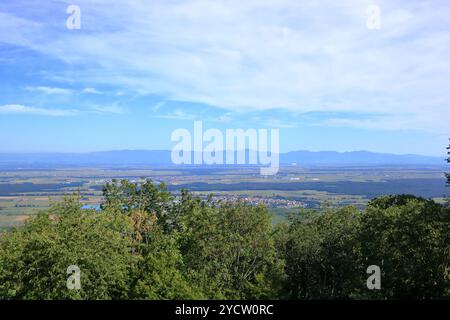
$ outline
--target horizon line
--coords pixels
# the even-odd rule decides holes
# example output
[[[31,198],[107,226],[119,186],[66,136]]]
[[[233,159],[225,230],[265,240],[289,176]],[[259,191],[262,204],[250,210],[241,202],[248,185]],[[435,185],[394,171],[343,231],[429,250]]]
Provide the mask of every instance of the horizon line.
[[[86,151],[0,151],[0,155],[3,154],[26,155],[35,154],[64,154],[68,155],[72,154],[83,155],[99,153],[118,152],[171,152],[171,149],[108,149],[110,150]],[[283,152],[279,152],[279,154],[285,154],[295,152],[323,153],[328,152],[341,154],[352,153],[366,153],[383,155],[404,156],[419,156],[424,157],[443,158],[447,158],[447,152],[443,151],[444,153],[441,155],[431,155],[412,153],[399,153],[381,152],[365,150],[340,151],[334,150],[321,150],[317,151],[302,149],[292,150]],[[225,150],[219,150],[219,152],[225,152],[228,150],[224,149]],[[241,149],[237,150],[234,150],[235,152],[243,150]],[[246,151],[250,151],[250,149],[243,149]],[[259,152],[256,149],[255,152]]]

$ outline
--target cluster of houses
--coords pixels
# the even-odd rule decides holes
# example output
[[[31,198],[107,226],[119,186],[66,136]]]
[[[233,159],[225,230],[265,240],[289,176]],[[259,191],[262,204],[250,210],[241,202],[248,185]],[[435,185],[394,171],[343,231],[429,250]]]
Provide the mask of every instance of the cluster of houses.
[[[306,208],[307,204],[301,201],[274,197],[252,196],[244,195],[246,196],[236,195],[214,195],[213,198],[214,201],[229,202],[244,202],[248,204],[256,206],[263,205],[267,207],[278,208],[292,208],[301,207]]]

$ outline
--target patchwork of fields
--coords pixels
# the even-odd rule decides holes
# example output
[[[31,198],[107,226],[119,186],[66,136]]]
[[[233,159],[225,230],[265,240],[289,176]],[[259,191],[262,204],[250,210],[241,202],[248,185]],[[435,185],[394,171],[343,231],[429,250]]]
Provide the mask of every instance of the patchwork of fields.
[[[212,193],[217,200],[233,201],[240,200],[256,204],[266,204],[278,218],[283,218],[287,213],[305,208],[352,205],[363,208],[370,199],[385,194],[411,194],[442,201],[450,194],[450,188],[446,187],[444,172],[445,168],[438,166],[409,167],[405,166],[327,167],[314,167],[286,166],[281,169],[278,175],[270,177],[259,176],[259,168],[246,167],[229,169],[225,168],[197,168],[193,167],[177,168],[172,167],[104,168],[30,169],[26,170],[16,169],[3,169],[0,173],[0,228],[7,228],[19,225],[31,215],[49,207],[51,203],[61,200],[66,194],[79,194],[83,204],[90,206],[98,206],[102,200],[102,186],[113,179],[127,179],[131,181],[138,181],[142,179],[151,179],[157,183],[165,182],[169,190],[176,194],[182,189],[187,189],[201,197],[205,197]]]

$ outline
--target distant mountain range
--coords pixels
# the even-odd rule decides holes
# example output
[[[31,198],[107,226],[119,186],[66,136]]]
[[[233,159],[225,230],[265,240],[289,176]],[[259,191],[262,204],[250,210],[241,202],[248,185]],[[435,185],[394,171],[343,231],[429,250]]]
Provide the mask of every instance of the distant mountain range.
[[[52,166],[100,166],[161,165],[172,166],[171,155],[171,151],[165,150],[120,150],[118,151],[109,151],[86,153],[0,153],[0,164],[2,167],[7,166],[21,166],[25,167]],[[306,151],[292,151],[285,153],[280,153],[280,164],[285,165],[290,165],[294,164],[299,165],[445,165],[445,158],[409,154],[400,155],[380,153],[376,153],[365,151],[343,152],[325,151],[316,152]]]
[[[407,164],[436,165],[445,164],[445,158],[427,156],[410,154],[399,155],[393,154],[368,152],[368,151],[339,152],[331,151],[321,151],[317,152],[303,151],[294,151],[283,154],[280,154],[280,163],[289,164],[287,163],[324,164],[400,164],[398,165]]]

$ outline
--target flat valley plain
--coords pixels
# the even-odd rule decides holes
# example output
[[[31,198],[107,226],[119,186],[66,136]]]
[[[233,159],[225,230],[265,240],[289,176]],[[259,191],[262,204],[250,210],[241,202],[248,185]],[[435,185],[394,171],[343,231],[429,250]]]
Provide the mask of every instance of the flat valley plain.
[[[264,204],[274,213],[274,220],[285,219],[287,214],[306,208],[314,209],[350,205],[362,208],[373,198],[386,194],[411,194],[443,202],[450,193],[450,187],[446,186],[445,166],[390,166],[386,165],[346,166],[303,166],[293,165],[281,167],[276,176],[261,176],[257,167],[186,167],[160,166],[146,167],[142,166],[46,168],[0,168],[0,230],[23,224],[26,219],[40,210],[49,208],[52,202],[60,201],[66,195],[79,194],[82,204],[87,208],[98,208],[102,200],[102,186],[114,179],[126,179],[135,182],[145,179],[151,179],[157,184],[164,182],[174,195],[178,195],[181,189],[187,189],[195,195],[205,198],[212,193],[215,200],[226,201],[244,201],[253,205]]]

